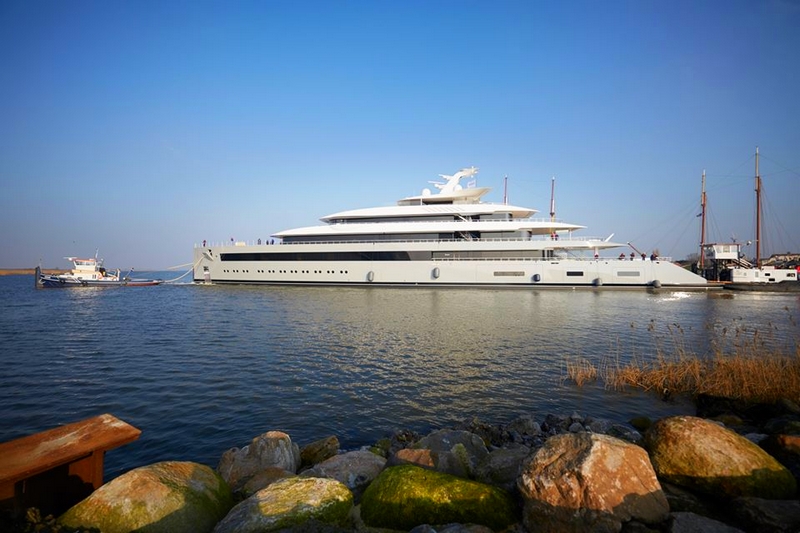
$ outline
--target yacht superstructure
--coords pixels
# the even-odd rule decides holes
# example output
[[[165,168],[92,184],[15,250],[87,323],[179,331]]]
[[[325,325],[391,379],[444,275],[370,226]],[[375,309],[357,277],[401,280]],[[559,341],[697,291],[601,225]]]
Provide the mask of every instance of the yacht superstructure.
[[[659,287],[664,286],[705,287],[706,280],[667,260],[620,256],[613,258],[601,257],[602,252],[625,245],[606,239],[574,236],[584,226],[558,221],[553,218],[535,218],[536,210],[512,205],[481,202],[481,198],[491,189],[484,187],[463,187],[460,182],[477,174],[478,168],[468,167],[432,183],[438,191],[423,190],[422,194],[401,199],[395,206],[348,210],[323,217],[321,225],[285,230],[273,235],[280,244],[248,244],[236,241],[229,244],[196,246],[194,252],[194,281],[210,283],[246,283],[320,285],[372,285],[552,287],[564,286]]]

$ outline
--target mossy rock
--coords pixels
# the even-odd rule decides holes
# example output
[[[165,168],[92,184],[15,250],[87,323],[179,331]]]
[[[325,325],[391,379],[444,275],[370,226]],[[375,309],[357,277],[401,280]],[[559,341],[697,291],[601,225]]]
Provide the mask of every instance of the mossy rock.
[[[105,533],[126,533],[132,531],[144,533],[197,533],[210,532],[233,506],[231,491],[226,482],[209,467],[198,463],[168,461],[134,469],[102,486],[88,497],[71,508],[58,519],[59,524],[70,527],[96,528]]]
[[[778,500],[794,498],[797,488],[796,481],[790,471],[760,447],[734,432],[708,420],[687,416],[676,416],[659,420],[646,434],[645,443],[653,466],[660,480],[717,498],[731,498],[747,496]]]
[[[483,525],[498,531],[517,521],[516,506],[508,493],[499,488],[411,465],[387,467],[366,490],[361,501],[361,517],[368,526],[408,530],[422,524],[470,523]]]
[[[306,524],[323,524],[333,526],[347,525],[353,505],[353,495],[345,485],[338,481],[330,479],[307,477],[296,477],[277,481],[235,506],[216,527],[214,533],[262,533],[283,530],[289,528],[293,530]]]

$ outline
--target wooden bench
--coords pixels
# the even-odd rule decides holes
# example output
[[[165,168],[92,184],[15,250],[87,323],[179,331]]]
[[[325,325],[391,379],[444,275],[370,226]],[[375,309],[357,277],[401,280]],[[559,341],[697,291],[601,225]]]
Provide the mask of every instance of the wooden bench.
[[[135,440],[140,436],[141,431],[109,414],[105,414],[0,444],[0,507],[6,508],[11,507],[18,512],[30,507],[38,507],[44,514],[59,514],[84,498],[103,484],[103,464],[105,452]]]

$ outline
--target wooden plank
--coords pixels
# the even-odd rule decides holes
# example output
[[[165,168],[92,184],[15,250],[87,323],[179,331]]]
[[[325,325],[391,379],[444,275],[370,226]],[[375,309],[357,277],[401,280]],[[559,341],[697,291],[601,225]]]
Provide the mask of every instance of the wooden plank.
[[[103,452],[136,440],[142,431],[108,414],[98,416],[0,444],[0,486],[16,482],[65,464],[72,463],[98,452],[101,466]]]

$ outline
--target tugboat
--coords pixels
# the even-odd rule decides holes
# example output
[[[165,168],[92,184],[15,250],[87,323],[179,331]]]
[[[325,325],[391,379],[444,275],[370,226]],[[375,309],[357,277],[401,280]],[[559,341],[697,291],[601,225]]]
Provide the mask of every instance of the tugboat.
[[[103,266],[103,260],[97,258],[97,253],[94,258],[65,257],[73,263],[73,268],[66,274],[53,274],[49,275],[42,273],[40,265],[35,268],[35,282],[37,288],[91,287],[108,286],[149,286],[162,284],[162,280],[144,279],[134,279],[121,275],[120,269],[108,270]]]

